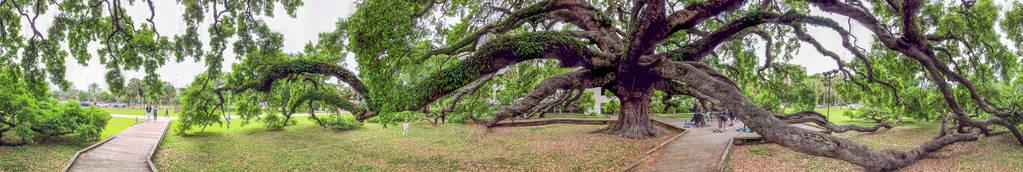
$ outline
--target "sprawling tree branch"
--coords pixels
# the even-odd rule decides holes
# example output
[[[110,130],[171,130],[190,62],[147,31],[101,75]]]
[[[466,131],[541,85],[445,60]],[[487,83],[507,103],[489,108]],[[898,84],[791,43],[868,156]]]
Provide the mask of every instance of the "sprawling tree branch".
[[[700,3],[696,3],[686,7],[684,10],[674,12],[668,16],[668,27],[670,28],[667,33],[669,35],[673,34],[678,31],[692,28],[706,19],[726,11],[731,11],[741,6],[746,0],[711,0]]]
[[[490,33],[497,34],[505,33],[519,27],[524,21],[533,17],[542,16],[546,14],[565,9],[593,9],[588,4],[575,0],[546,0],[511,12],[510,15],[497,22],[489,24],[484,27],[466,35],[460,40],[445,47],[429,51],[424,55],[415,61],[420,62],[424,61],[435,55],[452,55],[469,50],[478,43],[479,39],[483,36]]]
[[[1000,125],[1009,129],[1017,139],[1017,141],[1023,146],[1023,134],[1020,134],[1014,125],[1008,125],[1007,123],[991,122],[991,120],[997,121],[1002,119],[997,117],[986,122],[982,122],[970,119],[966,113],[961,107],[956,99],[955,95],[946,80],[946,77],[950,77],[954,81],[962,83],[971,92],[971,96],[982,108],[986,112],[994,114],[1000,117],[1017,116],[1021,116],[1018,112],[1008,111],[1000,111],[999,109],[988,107],[988,101],[979,95],[973,85],[968,79],[964,78],[948,69],[933,53],[932,47],[927,46],[926,40],[923,35],[914,31],[910,32],[907,36],[912,38],[897,39],[878,21],[868,13],[848,4],[832,0],[809,1],[823,10],[846,16],[858,21],[876,35],[880,41],[888,48],[899,52],[909,57],[916,59],[927,71],[944,97],[946,102],[956,116],[958,121],[963,124],[972,127],[977,127],[982,129],[982,131],[987,131],[985,125],[995,124]],[[917,29],[914,19],[903,19],[903,27],[908,28]],[[907,2],[905,8],[919,8],[919,2]],[[914,13],[903,17],[911,17]],[[909,10],[903,9],[907,11],[916,11],[914,10]]]
[[[801,123],[812,122],[833,132],[842,133],[847,131],[870,132],[874,132],[881,128],[890,128],[895,127],[891,124],[882,122],[872,127],[864,127],[853,124],[843,125],[837,125],[827,120],[825,116],[817,112],[813,111],[802,111],[791,114],[783,115],[775,115],[775,117],[788,123]]]
[[[463,96],[475,93],[480,87],[484,85],[495,77],[495,74],[488,74],[471,85],[467,86],[463,88],[452,96],[452,101],[450,105],[445,106],[438,110],[439,116],[445,116],[449,113],[453,111],[458,102]]]
[[[509,36],[501,36],[482,46],[481,50],[450,68],[443,69],[430,75],[416,83],[405,88],[402,94],[395,94],[391,99],[402,101],[370,101],[370,108],[382,107],[386,102],[399,108],[393,110],[398,111],[420,109],[424,106],[480,78],[484,75],[495,73],[501,68],[527,60],[538,59],[558,59],[561,67],[582,67],[587,68],[592,67],[591,58],[597,54],[575,37],[565,32],[549,31],[535,32]]]
[[[493,117],[487,120],[476,119],[474,116],[469,116],[477,123],[490,127],[495,126],[499,121],[529,112],[535,107],[539,105],[547,97],[553,95],[558,89],[566,89],[570,90],[575,89],[582,89],[595,87],[592,74],[589,70],[584,70],[557,75],[546,79],[542,81],[523,97],[518,99],[510,105],[501,108],[493,114]]]
[[[757,106],[742,93],[728,82],[712,77],[711,73],[717,73],[716,71],[697,68],[703,64],[693,62],[678,62],[668,61],[654,69],[663,77],[682,82],[695,89],[710,93],[709,95],[723,103],[719,104],[736,113],[740,119],[768,141],[779,144],[799,152],[844,160],[861,166],[872,171],[884,171],[897,169],[906,166],[923,158],[929,153],[956,142],[976,140],[981,132],[974,132],[966,134],[956,133],[933,139],[910,151],[887,150],[877,151],[872,150],[865,146],[843,138],[801,129],[787,125],[785,121],[779,119],[773,114]]]

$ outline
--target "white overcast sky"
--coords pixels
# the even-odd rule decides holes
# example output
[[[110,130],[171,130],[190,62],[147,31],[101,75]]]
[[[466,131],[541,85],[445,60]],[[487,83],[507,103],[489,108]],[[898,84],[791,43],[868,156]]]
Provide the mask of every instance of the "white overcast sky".
[[[348,0],[306,0],[304,5],[298,8],[296,17],[292,18],[285,13],[283,9],[278,7],[273,18],[264,18],[271,29],[284,35],[284,51],[289,53],[300,52],[306,43],[316,41],[319,33],[328,32],[335,30],[334,23],[340,18],[346,18],[354,12],[354,1]],[[104,77],[107,69],[100,64],[93,51],[101,45],[94,42],[91,46],[94,55],[87,66],[80,65],[72,57],[66,60],[67,71],[66,79],[72,82],[74,88],[84,90],[92,83],[99,84],[101,89],[106,90],[106,83]],[[154,0],[156,15],[154,21],[157,26],[157,31],[164,36],[184,34],[186,25],[181,19],[181,15],[184,11],[184,7],[171,0]],[[203,62],[197,62],[187,59],[181,63],[175,62],[172,57],[164,66],[157,70],[161,80],[172,83],[176,88],[186,87],[192,80],[194,76],[202,72],[205,68]],[[834,61],[822,55],[810,46],[805,44],[790,62],[804,66],[809,73],[819,73],[837,68]],[[840,40],[836,32],[819,27],[809,27],[808,32],[812,35],[828,49],[837,53],[845,60],[852,59],[850,53],[842,48]],[[144,2],[137,2],[134,6],[128,8],[128,14],[132,16],[136,23],[141,24],[150,14],[149,9]],[[862,47],[869,49],[872,37],[865,28],[853,21],[851,32],[859,38],[857,44]],[[844,27],[848,27],[846,22],[848,18],[831,14],[813,11],[812,15],[829,17],[837,21]],[[49,15],[40,17],[37,26],[44,31],[52,24],[52,10]],[[230,64],[239,62],[230,49],[224,52],[227,58],[224,64],[225,70],[230,70]],[[126,79],[144,77],[144,73],[140,71],[125,71]],[[200,40],[208,40],[208,34],[205,26],[200,28]],[[348,68],[355,68],[354,59],[349,55],[346,63]],[[28,22],[22,18],[23,30],[28,30]],[[1000,5],[1008,3],[996,0]],[[762,55],[763,50],[759,50],[758,55]],[[29,32],[21,32],[27,36]],[[209,50],[208,46],[203,50]]]

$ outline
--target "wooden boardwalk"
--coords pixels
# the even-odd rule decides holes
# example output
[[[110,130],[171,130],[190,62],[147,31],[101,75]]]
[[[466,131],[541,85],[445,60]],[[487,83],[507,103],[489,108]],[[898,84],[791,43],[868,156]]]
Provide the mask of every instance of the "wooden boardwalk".
[[[716,122],[712,122],[711,127],[697,128],[686,128],[686,132],[679,138],[671,141],[662,148],[657,151],[650,154],[647,158],[644,158],[633,168],[625,170],[630,171],[693,171],[697,172],[706,171],[720,171],[723,164],[732,146],[734,145],[733,138],[752,140],[763,139],[757,133],[739,132],[735,131],[744,125],[740,122],[735,122],[734,126],[727,127],[727,132],[723,133],[715,133],[712,131],[716,129]],[[677,118],[669,118],[651,117],[656,121],[668,123],[675,125],[683,125],[689,119]],[[823,131],[818,128],[802,124],[792,124],[796,127],[817,131]]]
[[[161,121],[148,121],[132,126],[106,141],[85,149],[77,154],[72,159],[64,171],[116,171],[120,172],[125,171],[153,171],[152,165],[150,161],[153,152],[158,145],[169,126],[169,120]]]

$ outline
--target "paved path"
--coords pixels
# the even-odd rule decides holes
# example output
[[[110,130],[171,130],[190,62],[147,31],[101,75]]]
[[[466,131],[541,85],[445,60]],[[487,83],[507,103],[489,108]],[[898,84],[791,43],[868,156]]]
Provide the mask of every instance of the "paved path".
[[[716,171],[720,168],[722,159],[730,145],[730,140],[735,137],[760,137],[757,133],[737,132],[736,130],[744,125],[740,122],[735,122],[734,126],[727,127],[727,132],[723,133],[713,133],[717,126],[717,122],[709,122],[710,127],[698,128],[686,128],[688,132],[679,138],[666,145],[661,149],[651,154],[649,158],[645,158],[638,166],[630,171],[688,171],[692,172],[709,171]],[[659,121],[665,122],[675,126],[683,125],[689,118],[669,118],[652,117]],[[814,127],[809,126],[805,126],[814,129]],[[804,126],[797,126],[797,127],[804,128]]]
[[[169,124],[170,120],[161,120],[163,121],[144,122],[133,126],[125,130],[114,136],[108,141],[81,153],[72,163],[68,171],[151,171],[148,161],[152,152],[159,143]]]

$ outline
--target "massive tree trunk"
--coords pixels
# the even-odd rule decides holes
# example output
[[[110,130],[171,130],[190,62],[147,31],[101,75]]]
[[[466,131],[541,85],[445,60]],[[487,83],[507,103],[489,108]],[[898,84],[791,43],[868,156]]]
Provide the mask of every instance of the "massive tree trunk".
[[[621,97],[621,104],[620,111],[618,115],[618,122],[609,127],[608,132],[612,132],[621,137],[628,138],[641,138],[656,137],[665,134],[665,132],[654,126],[649,119],[649,104],[650,104],[653,91],[650,89],[645,89],[643,95],[635,97],[629,97],[625,96]]]
[[[650,121],[649,116],[649,106],[653,93],[653,84],[655,80],[661,78],[647,77],[637,77],[640,76],[648,76],[646,70],[638,70],[644,72],[639,72],[625,69],[627,72],[621,72],[615,86],[615,91],[617,96],[621,101],[620,109],[618,115],[618,122],[605,129],[604,133],[612,133],[625,138],[642,138],[657,137],[666,133],[655,126]]]

